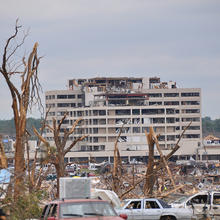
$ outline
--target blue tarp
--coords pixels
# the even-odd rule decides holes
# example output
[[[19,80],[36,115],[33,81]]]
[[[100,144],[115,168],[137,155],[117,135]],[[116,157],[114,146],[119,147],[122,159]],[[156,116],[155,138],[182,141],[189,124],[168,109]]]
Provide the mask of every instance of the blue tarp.
[[[10,178],[11,174],[7,169],[1,169],[0,172],[0,183],[9,183],[10,182]]]

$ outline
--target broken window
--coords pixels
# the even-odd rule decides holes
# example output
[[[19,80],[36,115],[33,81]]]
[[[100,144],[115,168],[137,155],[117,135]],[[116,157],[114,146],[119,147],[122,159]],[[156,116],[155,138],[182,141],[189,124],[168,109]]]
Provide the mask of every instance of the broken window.
[[[191,114],[196,113],[200,113],[200,109],[184,109],[183,108],[182,113]]]
[[[162,105],[162,102],[149,102],[149,104],[150,106],[154,105],[158,106],[156,105]]]
[[[175,135],[167,135],[167,141],[175,141]]]
[[[179,105],[179,101],[166,101],[165,100],[164,105]]]
[[[179,97],[179,93],[164,93],[164,97]]]
[[[208,200],[208,196],[206,195],[198,195],[194,197],[192,199],[186,203],[188,204],[186,205],[190,205],[190,203],[193,204],[207,204]]]
[[[99,122],[100,125],[105,125],[106,123],[106,119],[100,119]]]
[[[110,106],[119,105],[126,105],[126,100],[108,100],[108,102]]]
[[[105,145],[100,145],[100,150],[103,151],[105,150]]]
[[[133,127],[133,133],[140,133],[140,127]]]
[[[53,108],[55,107],[55,103],[51,103],[53,104],[46,104],[46,108],[50,108],[48,107]]]
[[[132,111],[132,115],[140,115],[140,109],[133,109]]]
[[[98,137],[93,137],[93,142],[96,143],[98,142]]]
[[[78,117],[83,116],[83,111],[77,111],[77,115]]]
[[[75,95],[68,95],[68,99],[74,99],[75,97]]]
[[[98,116],[98,110],[93,110],[93,116]]]
[[[57,103],[57,107],[70,107],[71,105],[71,103]]]
[[[166,118],[166,123],[175,123],[175,118]]]
[[[49,111],[48,116],[55,116],[55,112],[50,112]]]
[[[201,103],[198,101],[181,101],[181,105],[198,105]]]
[[[99,146],[94,146],[94,151],[99,151]]]
[[[142,133],[145,133],[145,129],[148,133],[149,131],[149,127],[142,127]]]
[[[142,115],[147,115],[160,114],[164,114],[165,110],[163,109],[142,109]]]
[[[106,115],[106,110],[99,110],[99,115],[101,116]]]
[[[93,125],[98,125],[98,119],[93,119]]]
[[[118,138],[118,142],[127,142],[127,136],[122,136]]]
[[[141,123],[140,118],[136,118],[132,119],[132,124],[140,124]]]
[[[48,95],[47,97],[46,95],[46,100],[51,99],[55,99],[55,95]]]
[[[200,95],[200,93],[198,92],[193,92],[189,93],[181,93],[181,96],[184,97],[199,97]]]
[[[161,124],[165,123],[165,118],[153,118],[153,124]]]
[[[166,110],[166,114],[175,114],[175,109],[173,108],[167,108]]]
[[[187,130],[200,130],[200,126],[191,126],[187,128],[189,129]],[[186,127],[187,126],[182,126],[182,130],[184,130]]]
[[[93,128],[93,134],[97,134],[98,132],[98,128]]]
[[[84,133],[84,129],[82,128],[77,128],[75,132],[77,134],[83,134]]]
[[[158,141],[165,141],[165,136],[164,135],[160,135],[158,138]]]
[[[120,110],[116,110],[115,113],[116,111],[116,115],[130,115],[131,114],[131,110],[129,109],[122,109]]]
[[[57,95],[57,99],[67,99],[67,95]]]
[[[162,93],[149,93],[148,96],[150,97],[154,97],[152,98],[157,97],[162,97]]]
[[[194,138],[200,138],[200,134],[185,134],[184,133],[183,138],[189,139]]]
[[[198,117],[194,117],[192,118],[182,118],[182,122],[188,122],[193,121],[196,122],[194,121],[199,122],[200,120],[200,118]]]
[[[65,120],[61,123],[64,124],[69,124],[69,120]],[[60,123],[60,120],[56,121],[59,123]]]

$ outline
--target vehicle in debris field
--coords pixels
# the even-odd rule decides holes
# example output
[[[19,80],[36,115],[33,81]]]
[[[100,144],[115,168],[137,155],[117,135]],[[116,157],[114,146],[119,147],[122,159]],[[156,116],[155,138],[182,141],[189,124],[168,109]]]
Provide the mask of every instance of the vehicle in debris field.
[[[181,208],[187,208],[193,211],[193,212],[199,219],[201,216],[208,215],[216,219],[220,219],[220,191],[202,191],[190,196],[185,196],[181,197],[172,203],[171,202],[172,207]]]
[[[96,220],[100,219],[105,220],[118,220],[127,219],[127,215],[126,214],[122,214],[118,215],[110,204],[109,202],[101,200],[93,199],[64,199],[60,200],[56,200],[49,203],[44,207],[40,220],[75,220],[79,219]]]
[[[188,220],[195,219],[191,210],[182,208],[173,208],[165,202],[163,200],[154,198],[146,198],[142,199],[130,199],[124,200],[124,206],[121,208],[117,208],[116,211],[118,214],[122,213],[127,214],[128,218],[128,220],[147,220],[145,219],[154,220],[181,220]]]

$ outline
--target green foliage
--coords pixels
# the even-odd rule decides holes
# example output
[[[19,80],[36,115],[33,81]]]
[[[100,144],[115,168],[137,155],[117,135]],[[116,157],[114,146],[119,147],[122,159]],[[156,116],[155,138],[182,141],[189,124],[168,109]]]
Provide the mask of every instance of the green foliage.
[[[207,136],[208,134],[212,134],[216,136],[219,136],[220,130],[220,119],[211,120],[211,118],[209,117],[206,117],[202,118],[202,124],[203,136]]]
[[[8,213],[10,213],[10,220],[32,219],[34,218],[39,219],[42,212],[41,201],[46,198],[46,194],[44,191],[40,190],[36,191],[38,192],[26,193],[18,198],[17,199],[16,201],[13,201],[13,199],[9,197],[4,200],[4,203],[8,205],[5,207],[5,211]]]
[[[216,119],[215,121],[214,119],[214,130],[218,131],[219,133],[220,131],[220,119]]]
[[[2,134],[6,134],[12,136],[14,136],[15,132],[14,119],[10,119],[12,120],[0,120],[0,133]]]
[[[206,117],[202,119],[202,125],[203,131],[205,131],[212,132],[213,126],[213,122],[210,117]]]
[[[0,120],[0,134],[3,134],[11,136],[15,136],[15,131],[14,120],[13,118],[10,120]],[[27,129],[31,134],[31,135],[35,136],[34,135],[32,127],[34,126],[39,132],[39,130],[41,126],[41,119],[28,118],[27,121]]]

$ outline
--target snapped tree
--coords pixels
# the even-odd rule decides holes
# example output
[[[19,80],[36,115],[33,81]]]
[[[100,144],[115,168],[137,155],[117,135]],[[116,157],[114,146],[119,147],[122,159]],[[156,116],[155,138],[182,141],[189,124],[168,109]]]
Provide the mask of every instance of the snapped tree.
[[[38,69],[40,58],[37,54],[38,42],[35,43],[32,50],[26,59],[26,56],[18,60],[16,59],[20,49],[21,49],[28,34],[26,32],[19,43],[18,34],[21,27],[18,23],[18,19],[16,22],[14,34],[8,38],[4,47],[3,52],[2,58],[0,66],[0,72],[5,80],[11,95],[12,101],[12,107],[16,132],[15,151],[15,179],[14,192],[15,198],[22,193],[21,187],[23,186],[25,175],[25,162],[24,155],[25,145],[26,125],[28,109],[31,109],[34,103],[41,103],[39,94],[39,90],[41,87],[38,78]],[[17,77],[19,76],[20,78],[20,83]]]

